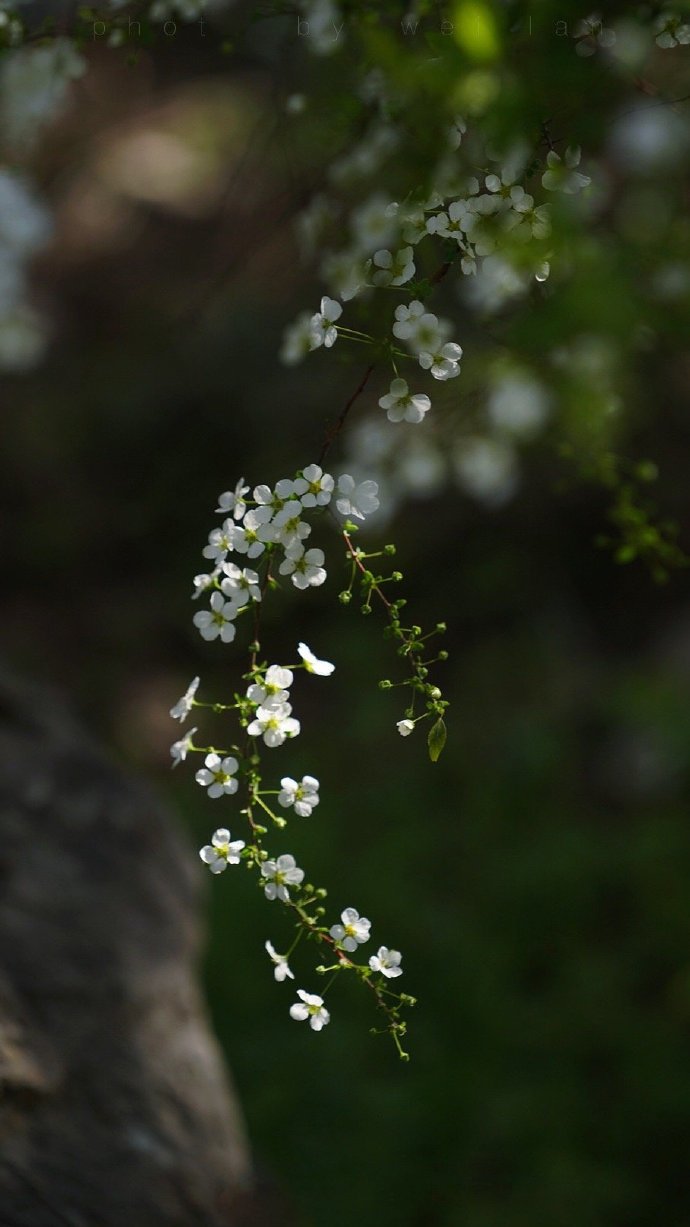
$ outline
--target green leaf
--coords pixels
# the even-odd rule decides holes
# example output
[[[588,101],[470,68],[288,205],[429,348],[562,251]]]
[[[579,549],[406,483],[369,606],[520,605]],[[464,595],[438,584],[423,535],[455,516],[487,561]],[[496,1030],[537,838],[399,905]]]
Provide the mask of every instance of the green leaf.
[[[443,719],[439,717],[430,730],[427,740],[429,755],[432,762],[438,761],[446,743],[447,735],[446,727]]]

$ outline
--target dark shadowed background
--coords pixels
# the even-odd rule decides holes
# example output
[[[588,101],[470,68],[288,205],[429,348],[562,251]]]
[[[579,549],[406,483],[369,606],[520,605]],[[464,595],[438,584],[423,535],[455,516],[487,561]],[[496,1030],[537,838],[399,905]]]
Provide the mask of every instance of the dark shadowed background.
[[[395,541],[414,620],[447,620],[450,657],[439,677],[451,700],[448,748],[437,766],[427,759],[421,731],[404,742],[395,732],[399,694],[375,686],[398,668],[378,622],[336,602],[344,578],[337,539],[323,532],[331,560],[328,583],[300,597],[288,591],[267,610],[265,641],[276,660],[292,658],[299,638],[338,665],[333,680],[299,688],[303,736],[281,754],[280,770],[318,774],[324,799],[311,819],[290,827],[290,849],[329,890],[333,909],[353,905],[374,919],[379,939],[404,951],[405,989],[420,999],[410,1018],[411,1063],[402,1066],[387,1039],[370,1037],[370,1004],[346,983],[329,1000],[333,1023],[319,1036],[289,1021],[290,985],[275,985],[262,945],[268,936],[283,949],[288,926],[239,872],[208,881],[209,949],[204,969],[211,1012],[236,1077],[260,1163],[278,1179],[302,1224],[428,1227],[643,1227],[690,1224],[687,1152],[690,1095],[689,1022],[690,585],[685,571],[657,586],[643,566],[621,567],[595,541],[606,528],[607,496],[595,485],[573,480],[548,435],[523,449],[521,483],[513,499],[490,508],[446,485],[402,500],[391,523],[367,531],[372,545]],[[320,184],[332,145],[347,141],[347,114],[325,105],[329,89],[345,88],[346,69],[294,53],[290,31],[267,29],[233,60],[202,44],[194,29],[142,55],[134,67],[96,45],[92,73],[79,84],[79,104],[36,154],[35,170],[58,215],[57,241],[36,268],[36,296],[53,321],[53,344],[39,370],[5,379],[2,456],[4,587],[2,653],[21,673],[59,686],[122,763],[151,780],[189,830],[190,858],[219,821],[185,767],[170,775],[168,746],[180,733],[167,711],[196,672],[217,698],[237,684],[240,655],[202,642],[192,628],[191,584],[219,494],[238,480],[272,483],[315,458],[326,428],[361,377],[360,357],[335,350],[293,370],[277,362],[282,329],[302,309],[315,309],[322,288],[299,261],[291,219]],[[690,541],[685,303],[676,336],[661,336],[625,438],[630,455],[652,456],[661,469],[654,496]],[[548,309],[600,321],[628,309],[627,290],[648,247],[642,223],[639,240],[625,232],[622,277],[585,272],[569,299]],[[547,310],[522,313],[520,343],[538,366]],[[450,289],[438,301],[469,349],[480,332]],[[312,98],[313,128],[296,127],[283,99],[298,88]],[[353,410],[351,427],[375,414],[384,376]],[[347,466],[344,440],[329,457],[336,472]]]

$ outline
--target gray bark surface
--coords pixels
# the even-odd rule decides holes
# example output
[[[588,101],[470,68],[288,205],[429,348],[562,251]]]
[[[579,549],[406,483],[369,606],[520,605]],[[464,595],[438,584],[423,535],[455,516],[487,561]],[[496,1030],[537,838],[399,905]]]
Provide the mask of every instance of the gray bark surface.
[[[210,1031],[197,984],[200,933],[196,861],[160,804],[108,760],[50,696],[0,678],[0,1222],[3,1227],[226,1227],[287,1222],[257,1191],[243,1123],[220,1053]]]

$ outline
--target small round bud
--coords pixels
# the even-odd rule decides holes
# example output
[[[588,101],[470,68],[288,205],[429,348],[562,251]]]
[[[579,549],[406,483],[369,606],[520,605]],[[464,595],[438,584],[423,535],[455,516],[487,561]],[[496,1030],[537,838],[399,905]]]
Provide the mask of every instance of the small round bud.
[[[391,578],[394,582],[398,582],[402,581],[403,577],[402,572],[398,571],[394,571],[391,576]]]
[[[392,688],[392,682],[388,679],[381,679],[378,684],[379,688],[383,690],[387,689]]]
[[[442,694],[441,690],[436,686],[430,686],[427,691],[428,696],[433,700],[437,700],[441,698]]]
[[[438,653],[438,661],[444,661],[448,660],[449,654],[447,650],[443,650]]]
[[[363,615],[367,615],[371,614],[371,607],[368,605],[363,605],[361,608],[361,612]]]
[[[352,593],[346,590],[339,593],[338,598],[341,604],[346,605],[350,603],[352,598]]]
[[[260,643],[256,640],[248,645],[248,650],[252,653],[258,653],[260,650]]]
[[[447,624],[444,622],[437,623],[435,628],[436,632],[440,633],[444,633],[447,629]]]
[[[391,556],[396,555],[396,546],[393,544],[388,544],[384,546],[384,554]]]

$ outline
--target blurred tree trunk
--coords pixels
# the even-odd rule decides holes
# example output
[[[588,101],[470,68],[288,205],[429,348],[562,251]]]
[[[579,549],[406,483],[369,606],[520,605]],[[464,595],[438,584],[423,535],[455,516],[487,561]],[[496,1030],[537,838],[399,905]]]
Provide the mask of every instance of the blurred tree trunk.
[[[165,813],[146,791],[115,768],[51,697],[0,679],[0,1220],[4,1227],[218,1227],[286,1221],[257,1196],[243,1123],[218,1049],[210,1033],[196,981],[199,935],[196,864]]]

